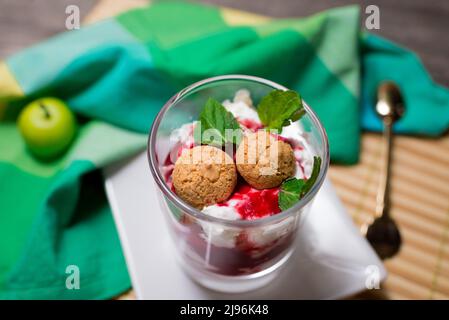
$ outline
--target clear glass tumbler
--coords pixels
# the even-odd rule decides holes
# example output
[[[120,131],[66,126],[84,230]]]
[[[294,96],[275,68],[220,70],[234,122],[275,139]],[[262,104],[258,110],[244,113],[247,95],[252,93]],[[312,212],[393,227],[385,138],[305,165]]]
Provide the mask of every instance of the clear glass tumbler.
[[[151,171],[159,190],[161,208],[167,219],[176,249],[174,253],[184,269],[195,281],[208,288],[224,292],[244,292],[262,287],[275,278],[294,250],[294,238],[300,230],[301,222],[308,211],[313,199],[323,183],[329,163],[329,150],[327,136],[315,113],[305,104],[306,113],[299,121],[305,133],[306,139],[313,152],[322,159],[320,174],[314,186],[297,204],[287,210],[272,216],[254,220],[227,220],[207,215],[189,205],[177,196],[166,181],[167,177],[166,163],[173,146],[171,136],[173,131],[185,124],[197,120],[206,100],[211,97],[219,101],[232,98],[237,90],[248,89],[255,105],[267,94],[274,89],[287,90],[287,88],[273,82],[257,77],[241,75],[224,75],[200,81],[184,89],[175,95],[166,103],[157,116],[152,126],[148,143],[148,157]],[[247,246],[249,238],[254,245]]]

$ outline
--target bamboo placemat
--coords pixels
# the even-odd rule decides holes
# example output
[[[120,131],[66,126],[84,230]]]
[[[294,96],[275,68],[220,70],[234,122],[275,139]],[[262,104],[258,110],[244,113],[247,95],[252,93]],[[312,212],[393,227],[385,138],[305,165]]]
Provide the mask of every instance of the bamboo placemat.
[[[391,260],[387,260],[385,264],[389,272],[389,276],[383,286],[385,296],[394,299],[449,299],[449,252],[448,247],[449,233],[449,136],[434,140],[400,136],[395,139],[392,179],[392,215],[398,224],[403,238],[403,245],[399,254]],[[339,195],[357,225],[361,226],[373,219],[380,169],[384,159],[381,154],[382,144],[381,135],[366,132],[362,139],[361,162],[353,167],[331,166],[330,175]]]
[[[395,141],[393,170],[392,175],[392,215],[398,224],[403,238],[403,245],[399,254],[385,263],[389,275],[381,290],[358,295],[354,298],[426,299],[449,299],[449,149],[449,135],[436,140],[408,137],[398,137]],[[361,162],[354,166],[331,166],[329,175],[340,197],[357,225],[361,227],[373,218],[376,198],[377,186],[383,160],[381,152],[382,148],[381,136],[377,134],[365,133],[362,138]],[[148,3],[144,0],[102,0],[83,21],[88,23],[97,21],[125,10]],[[136,295],[131,291],[119,297],[119,299],[134,299]]]

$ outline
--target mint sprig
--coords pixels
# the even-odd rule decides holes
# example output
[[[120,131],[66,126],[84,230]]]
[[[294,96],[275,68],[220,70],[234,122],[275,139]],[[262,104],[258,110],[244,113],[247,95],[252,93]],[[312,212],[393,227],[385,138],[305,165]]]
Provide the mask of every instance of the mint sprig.
[[[196,126],[194,132],[194,140],[198,143],[219,146],[229,143],[233,143],[237,144],[240,140],[242,134],[241,129],[239,124],[232,114],[228,111],[225,108],[221,103],[212,98],[209,98],[199,116],[199,125]]]
[[[292,178],[288,179],[281,184],[278,200],[280,209],[284,211],[290,208],[308,193],[316,181],[318,177],[321,165],[321,158],[315,156],[311,175],[308,180],[302,179]]]
[[[280,90],[273,90],[260,101],[257,110],[259,117],[262,123],[266,128],[281,131],[283,126],[287,126],[293,122],[299,120],[305,113],[301,98],[297,92],[290,90],[286,91]]]

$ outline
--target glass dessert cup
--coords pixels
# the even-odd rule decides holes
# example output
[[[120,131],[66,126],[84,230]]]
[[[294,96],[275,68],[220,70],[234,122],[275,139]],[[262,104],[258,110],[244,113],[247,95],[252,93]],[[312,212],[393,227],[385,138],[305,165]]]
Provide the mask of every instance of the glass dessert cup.
[[[152,126],[148,143],[148,156],[151,172],[158,188],[161,208],[167,220],[170,232],[175,244],[175,254],[183,268],[193,280],[210,289],[225,292],[242,292],[257,289],[267,284],[278,275],[282,267],[294,251],[294,241],[297,233],[301,231],[301,224],[325,178],[329,162],[329,149],[326,133],[314,112],[303,101],[306,114],[298,121],[303,131],[303,135],[314,154],[322,159],[319,176],[310,191],[292,207],[277,214],[253,220],[228,220],[208,215],[191,206],[179,198],[167,182],[166,165],[173,147],[172,132],[185,124],[197,120],[202,108],[210,97],[220,101],[232,98],[239,89],[248,89],[255,105],[267,94],[275,89],[288,90],[283,86],[261,78],[242,75],[227,75],[207,79],[196,83],[186,88],[175,95],[166,103],[157,116]]]

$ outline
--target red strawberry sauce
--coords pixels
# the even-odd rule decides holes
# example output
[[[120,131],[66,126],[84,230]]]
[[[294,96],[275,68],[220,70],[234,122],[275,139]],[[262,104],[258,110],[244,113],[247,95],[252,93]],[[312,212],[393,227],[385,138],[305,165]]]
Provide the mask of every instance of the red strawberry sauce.
[[[279,188],[259,190],[252,187],[246,183],[240,183],[234,193],[226,202],[219,204],[221,206],[233,206],[240,215],[243,220],[252,220],[276,214],[281,211],[278,205],[278,198]],[[234,205],[230,205],[235,202],[237,203]]]
[[[260,123],[256,121],[249,119],[238,119],[238,122],[242,125],[246,127],[248,129],[252,131],[256,131],[262,129],[263,129],[263,125]]]

